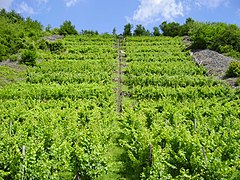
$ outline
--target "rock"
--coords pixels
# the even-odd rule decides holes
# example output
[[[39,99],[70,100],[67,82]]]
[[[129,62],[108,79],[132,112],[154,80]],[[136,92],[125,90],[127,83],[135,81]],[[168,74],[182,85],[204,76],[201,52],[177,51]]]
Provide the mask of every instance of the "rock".
[[[193,58],[193,59],[199,66],[202,65],[207,69],[207,71],[208,75],[213,76],[214,76],[219,79],[224,80],[226,80],[227,83],[234,87],[235,87],[235,85],[237,78],[227,78],[225,75],[231,61],[235,60],[234,58],[228,57],[225,56],[217,52],[211,50],[205,49],[207,50],[197,50],[192,52],[191,54]]]

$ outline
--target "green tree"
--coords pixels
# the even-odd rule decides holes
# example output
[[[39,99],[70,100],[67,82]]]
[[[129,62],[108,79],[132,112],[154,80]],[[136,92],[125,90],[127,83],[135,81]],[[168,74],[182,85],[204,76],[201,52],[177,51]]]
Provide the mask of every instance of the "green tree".
[[[179,36],[184,36],[189,35],[189,32],[193,25],[195,21],[191,18],[187,18],[184,25],[180,26],[180,29]]]
[[[132,36],[132,32],[131,31],[133,27],[130,23],[129,23],[125,25],[124,28],[123,36]]]
[[[64,21],[62,25],[60,26],[59,33],[61,35],[76,35],[78,34],[77,30],[76,30],[74,25],[72,25],[71,21],[66,21],[68,20]]]
[[[116,35],[116,27],[114,27],[112,33],[114,35]]]
[[[48,25],[45,29],[46,32],[50,32],[52,27],[51,26],[49,23]]]
[[[11,56],[21,52],[23,48],[24,49],[31,49],[36,45],[34,45],[37,41],[42,35],[42,26],[39,22],[35,21],[34,21],[30,18],[29,17],[25,19],[19,14],[14,11],[8,12],[4,9],[0,10],[0,42],[1,46],[0,55],[0,60],[5,60],[9,58]]]
[[[227,55],[232,56],[236,58],[240,58],[240,28],[235,25],[228,25],[224,23],[206,23],[194,22],[189,32],[192,42],[193,40],[192,48],[197,49],[203,49],[207,48],[221,53],[225,53]]]
[[[150,36],[151,34],[148,30],[144,29],[146,28],[140,24],[138,25],[137,25],[134,31],[133,35],[136,36]]]
[[[161,30],[163,31],[163,35],[165,36],[176,37],[174,36],[179,36],[180,34],[180,28],[181,28],[180,24],[175,22],[169,23],[168,24],[165,20],[160,26]]]
[[[160,31],[158,27],[154,27],[153,30],[153,36],[160,36],[161,35]]]
[[[99,34],[98,31],[90,30],[83,30],[82,29],[81,34],[90,35],[98,35]]]

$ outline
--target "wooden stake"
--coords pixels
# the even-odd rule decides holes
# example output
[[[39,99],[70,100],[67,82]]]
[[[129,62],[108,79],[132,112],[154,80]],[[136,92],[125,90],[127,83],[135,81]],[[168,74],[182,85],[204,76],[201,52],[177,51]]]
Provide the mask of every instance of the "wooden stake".
[[[194,130],[196,131],[197,126],[196,119],[194,119]]]
[[[150,168],[152,165],[153,160],[152,149],[152,144],[150,144],[149,147],[149,162]]]
[[[207,161],[207,156],[206,155],[204,146],[202,146],[202,152],[205,162]]]
[[[22,155],[25,156],[26,152],[26,147],[27,146],[23,145],[22,150]]]

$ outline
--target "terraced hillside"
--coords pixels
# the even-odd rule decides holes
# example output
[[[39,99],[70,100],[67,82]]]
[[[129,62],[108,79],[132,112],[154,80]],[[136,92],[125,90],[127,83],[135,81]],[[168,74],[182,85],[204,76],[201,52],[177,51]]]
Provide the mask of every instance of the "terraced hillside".
[[[125,77],[124,84],[128,90],[129,97],[125,99],[122,122],[122,136],[121,143],[125,150],[124,159],[126,176],[130,179],[226,179],[236,179],[240,178],[239,169],[240,158],[239,127],[240,123],[239,96],[239,90],[235,91],[220,82],[205,75],[205,70],[201,67],[196,66],[184,48],[179,38],[135,38],[128,38],[125,45],[127,55],[126,60]]]
[[[62,40],[65,48],[64,52],[55,54],[42,52],[42,61],[35,67],[28,70],[26,81],[6,86],[0,90],[0,176],[4,179],[222,179],[238,179],[240,175],[240,130],[239,90],[234,90],[219,81],[206,76],[206,71],[194,63],[182,43],[180,38],[154,37],[130,37],[126,39],[117,39],[111,36],[81,36],[69,36]]]

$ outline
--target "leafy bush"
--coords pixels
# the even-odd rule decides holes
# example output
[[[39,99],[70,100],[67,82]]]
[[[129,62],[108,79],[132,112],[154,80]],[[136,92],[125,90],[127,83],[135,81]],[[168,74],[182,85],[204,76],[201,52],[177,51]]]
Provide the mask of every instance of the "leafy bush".
[[[21,60],[20,62],[27,65],[31,66],[35,66],[36,65],[36,61],[37,55],[36,51],[32,50],[24,50],[21,55]]]
[[[229,66],[229,67],[226,72],[226,76],[229,77],[240,77],[240,62],[238,61],[232,61]]]
[[[37,43],[39,49],[43,50],[47,50],[48,48],[47,41],[44,39],[42,39],[38,41],[38,45]]]
[[[240,59],[240,52],[237,51],[233,49],[234,48],[230,45],[223,45],[225,46],[220,46],[220,53],[222,53],[226,55],[226,56],[230,56],[237,59]]]
[[[239,86],[240,86],[240,78],[238,78],[236,82],[236,85]]]
[[[22,16],[14,11],[8,12],[5,9],[0,10],[0,61],[10,59],[15,59],[13,60],[17,59],[10,56],[18,53],[23,49],[35,49],[35,43],[39,38],[42,34],[42,26],[40,23],[29,18],[24,19]]]
[[[194,49],[210,49],[224,54],[236,58],[240,58],[240,30],[238,26],[232,24],[228,25],[224,23],[206,23],[194,22],[191,27],[189,33],[190,37],[193,42],[192,47]]]
[[[13,62],[15,61],[19,61],[20,59],[20,58],[19,54],[13,54],[9,56],[9,60]]]
[[[56,41],[52,42],[47,42],[47,45],[49,49],[52,53],[58,53],[63,51],[64,49],[63,43],[60,41]]]
[[[0,45],[0,62],[6,59],[6,58],[5,55],[6,57],[6,53],[7,49],[6,46],[5,46],[1,44]]]

